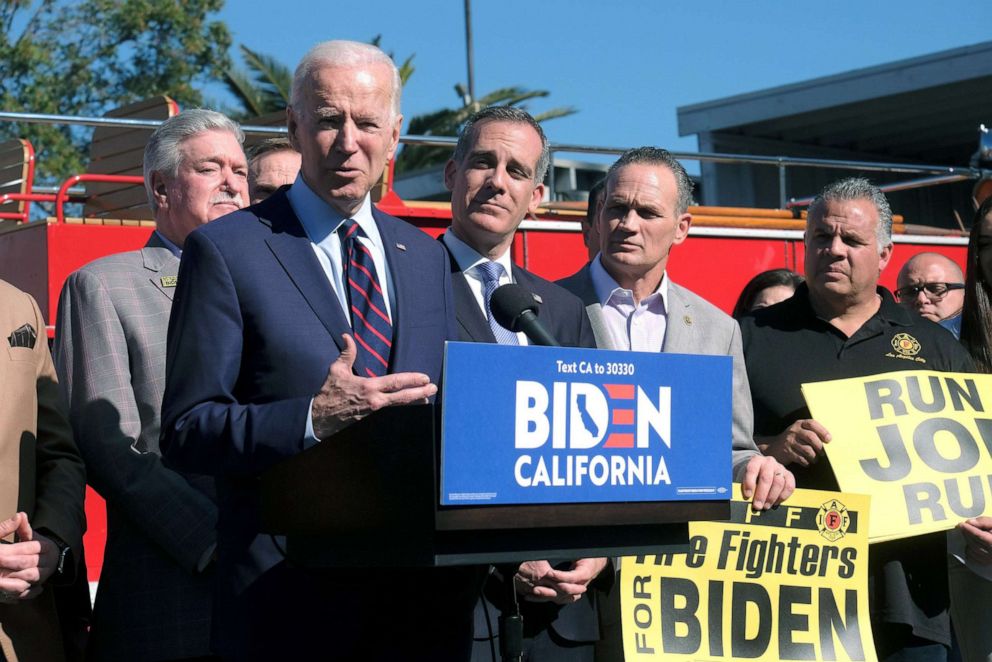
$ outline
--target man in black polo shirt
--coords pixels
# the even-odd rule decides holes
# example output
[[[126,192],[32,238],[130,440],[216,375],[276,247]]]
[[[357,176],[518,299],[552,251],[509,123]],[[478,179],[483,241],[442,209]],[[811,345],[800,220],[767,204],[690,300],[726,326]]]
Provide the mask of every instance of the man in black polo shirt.
[[[804,242],[806,281],[791,299],[757,312],[741,322],[746,363],[754,407],[755,440],[760,450],[791,468],[798,487],[837,490],[837,483],[823,455],[823,444],[830,441],[829,431],[811,417],[799,388],[805,382],[849,378],[899,370],[922,369],[962,372],[971,371],[970,358],[949,332],[931,321],[912,315],[896,303],[889,292],[878,285],[878,277],[892,255],[891,211],[883,193],[865,179],[852,178],[830,184],[810,205]],[[950,640],[944,533],[872,545],[869,557],[869,602],[874,640],[880,661],[887,662],[907,660],[945,661]],[[919,343],[919,352],[910,358],[896,350],[900,340],[909,338]]]

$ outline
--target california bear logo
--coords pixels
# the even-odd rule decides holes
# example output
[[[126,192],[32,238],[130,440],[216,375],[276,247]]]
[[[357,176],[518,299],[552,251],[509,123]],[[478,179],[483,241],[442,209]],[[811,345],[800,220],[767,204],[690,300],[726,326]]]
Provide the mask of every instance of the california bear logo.
[[[837,500],[831,500],[821,505],[816,517],[817,526],[821,536],[833,543],[844,536],[850,525],[850,516],[845,505]]]
[[[891,345],[898,354],[909,357],[918,354],[921,348],[920,344],[914,337],[907,333],[898,333],[892,338]]]

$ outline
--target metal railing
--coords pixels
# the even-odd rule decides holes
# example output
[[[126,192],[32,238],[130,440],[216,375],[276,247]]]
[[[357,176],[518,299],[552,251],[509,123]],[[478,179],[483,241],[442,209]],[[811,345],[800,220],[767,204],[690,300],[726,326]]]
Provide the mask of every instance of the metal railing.
[[[788,199],[786,169],[792,167],[838,169],[858,171],[931,175],[887,184],[880,187],[883,191],[896,191],[992,177],[992,170],[982,168],[884,162],[821,159],[817,158],[721,153],[671,151],[675,159],[710,163],[759,165],[778,168],[780,209],[807,206],[812,198]],[[164,120],[94,117],[83,117],[49,114],[0,111],[0,121],[87,126],[111,126],[156,129]],[[551,153],[566,152],[583,154],[620,155],[627,148],[560,143],[551,143]],[[457,138],[418,135],[402,135],[399,141],[405,145],[454,147]],[[240,126],[246,134],[277,136],[287,133],[286,127],[261,126],[248,124]],[[549,188],[550,196],[554,201],[554,178],[552,175]]]

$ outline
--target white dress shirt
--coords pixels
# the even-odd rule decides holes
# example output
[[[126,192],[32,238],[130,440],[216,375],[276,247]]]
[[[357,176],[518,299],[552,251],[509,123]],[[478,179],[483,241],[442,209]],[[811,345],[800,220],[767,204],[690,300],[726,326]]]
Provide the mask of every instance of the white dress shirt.
[[[387,313],[392,320],[392,309],[396,307],[393,297],[394,289],[380,234],[372,214],[370,195],[366,196],[359,210],[353,216],[344,216],[313,192],[299,174],[286,194],[291,206],[310,240],[315,254],[325,273],[347,319],[351,319],[347,298],[347,289],[344,279],[344,270],[341,239],[337,229],[348,218],[355,220],[365,235],[358,240],[368,248],[373,258],[379,282],[387,308]]]
[[[601,304],[604,321],[616,348],[631,351],[658,352],[662,350],[667,327],[668,287],[667,271],[663,276],[656,291],[636,304],[631,290],[620,287],[601,264],[601,259],[598,254],[590,264],[590,272],[597,298]]]
[[[382,239],[372,214],[370,196],[366,196],[359,210],[351,217],[344,216],[312,191],[300,174],[287,192],[287,199],[310,240],[312,248],[347,319],[351,320],[344,278],[344,268],[341,240],[337,230],[347,218],[353,218],[366,235],[358,239],[371,253],[389,317],[392,319],[392,309],[396,308],[393,298],[394,289],[384,251]],[[305,445],[309,446],[320,441],[314,434],[312,415],[313,398],[311,400],[304,435]]]
[[[484,285],[481,273],[475,268],[490,259],[483,256],[466,243],[457,237],[449,226],[443,237],[443,241],[451,253],[455,261],[465,276],[469,286],[478,304],[484,318],[488,319],[486,311],[484,296]],[[504,271],[499,280],[499,286],[512,283],[512,262],[510,258],[510,250],[506,251],[494,261],[503,267]],[[520,345],[528,345],[527,336],[523,333],[516,333]]]

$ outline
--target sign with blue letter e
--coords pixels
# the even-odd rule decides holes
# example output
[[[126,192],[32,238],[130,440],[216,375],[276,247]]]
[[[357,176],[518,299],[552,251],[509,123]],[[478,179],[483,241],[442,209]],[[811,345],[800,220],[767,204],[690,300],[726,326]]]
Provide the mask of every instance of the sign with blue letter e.
[[[728,500],[730,495],[732,443],[732,361],[730,357],[631,352],[570,348],[447,342],[442,401],[441,505],[468,505],[701,500]]]

